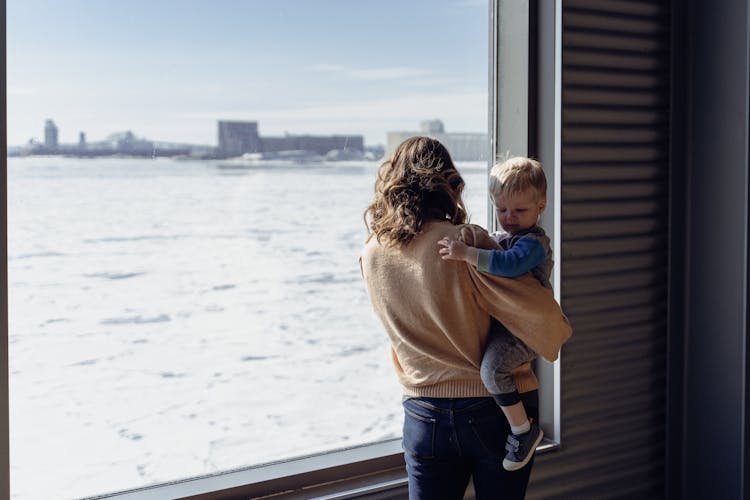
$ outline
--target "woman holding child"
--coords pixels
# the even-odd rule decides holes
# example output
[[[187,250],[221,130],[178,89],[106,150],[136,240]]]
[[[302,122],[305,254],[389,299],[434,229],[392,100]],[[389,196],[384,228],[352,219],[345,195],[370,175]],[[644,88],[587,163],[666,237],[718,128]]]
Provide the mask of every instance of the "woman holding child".
[[[496,243],[479,227],[467,225],[461,194],[465,184],[442,143],[426,137],[412,137],[399,146],[391,158],[381,165],[375,185],[375,199],[365,212],[369,235],[361,259],[362,271],[373,307],[389,336],[394,367],[403,388],[405,414],[403,439],[411,499],[462,499],[471,476],[477,498],[523,499],[534,457],[513,473],[502,468],[510,425],[481,380],[480,367],[494,317],[517,338],[532,339],[535,352],[554,360],[562,342],[570,335],[570,326],[550,292],[528,273],[513,279],[479,271],[472,265],[440,257],[439,241],[461,241],[477,247],[496,248]],[[512,371],[513,382],[530,420],[538,419],[538,384],[528,361]]]

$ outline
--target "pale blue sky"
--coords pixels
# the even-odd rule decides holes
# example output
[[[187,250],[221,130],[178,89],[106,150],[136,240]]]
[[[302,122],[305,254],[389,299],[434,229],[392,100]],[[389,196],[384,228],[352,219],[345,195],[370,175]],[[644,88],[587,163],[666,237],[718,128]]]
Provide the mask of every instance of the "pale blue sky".
[[[363,134],[367,144],[384,143],[387,130],[417,130],[419,120],[440,118],[451,132],[486,132],[487,123],[487,78],[488,0],[64,0],[7,0],[8,141],[12,146],[43,137],[44,120],[51,117],[59,127],[61,142],[77,142],[79,131],[85,131],[89,140],[99,140],[116,131],[132,130],[136,135],[154,140],[215,144],[217,119],[258,120],[261,135],[302,134]]]

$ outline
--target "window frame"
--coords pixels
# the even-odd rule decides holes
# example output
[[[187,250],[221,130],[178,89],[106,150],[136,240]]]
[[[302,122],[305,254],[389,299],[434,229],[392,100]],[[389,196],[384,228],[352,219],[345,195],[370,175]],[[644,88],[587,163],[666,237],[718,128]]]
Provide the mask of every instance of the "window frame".
[[[552,279],[554,296],[559,302],[561,297],[561,109],[562,1],[546,2],[502,2],[491,0],[490,90],[490,116],[491,158],[500,159],[506,156],[531,156],[542,162],[548,182],[547,209],[541,219],[541,225],[549,236],[555,261]],[[539,381],[540,424],[546,435],[538,451],[546,451],[559,447],[561,443],[561,360],[559,356],[553,364],[539,358],[535,363],[535,372]],[[488,199],[488,221],[493,221],[490,225],[496,230],[493,206]]]
[[[556,258],[553,279],[555,297],[560,300],[560,200],[561,184],[560,180],[561,0],[537,3],[528,1],[508,2],[489,0],[489,81],[488,110],[490,159],[508,151],[515,155],[534,156],[542,161],[551,187],[548,197],[548,211],[541,224],[550,236]],[[242,498],[272,495],[276,498],[290,497],[305,489],[305,496],[341,498],[384,492],[406,491],[406,471],[399,438],[321,454],[228,471],[93,497],[126,500],[137,499],[188,498],[196,500]],[[0,272],[0,343],[0,367],[5,372],[0,387],[0,497],[10,498],[9,404],[7,229],[7,181],[0,185],[1,220],[0,255],[5,263]],[[538,362],[536,369],[540,384],[540,421],[547,435],[538,452],[556,449],[561,444],[560,359],[554,363]],[[3,128],[7,131],[7,69],[4,64],[1,69]],[[7,136],[4,132],[0,140],[0,172],[7,180]],[[0,49],[6,56],[6,1],[0,0],[0,20],[3,34]],[[488,221],[495,221],[493,208],[488,198]]]
[[[0,238],[0,258],[4,263],[0,271],[0,324],[0,368],[4,375],[0,380],[0,498],[10,498],[9,413],[9,364],[8,353],[9,349],[8,340],[8,278],[7,255],[7,119],[7,68],[5,63],[0,70],[0,85],[2,85],[2,99],[0,105],[2,112],[2,131],[0,139],[0,174],[3,180],[0,184],[0,203],[2,207]],[[3,55],[3,60],[7,62],[6,37],[6,1],[2,0],[0,7],[0,22],[2,26],[2,37],[0,37],[0,50]]]
[[[281,498],[298,495],[304,489],[306,497],[340,498],[398,489],[406,490],[405,464],[401,447],[401,438],[298,458],[189,478],[134,489],[116,493],[107,493],[89,498],[96,499],[135,500],[160,500],[166,498],[179,498],[201,500],[268,497]]]

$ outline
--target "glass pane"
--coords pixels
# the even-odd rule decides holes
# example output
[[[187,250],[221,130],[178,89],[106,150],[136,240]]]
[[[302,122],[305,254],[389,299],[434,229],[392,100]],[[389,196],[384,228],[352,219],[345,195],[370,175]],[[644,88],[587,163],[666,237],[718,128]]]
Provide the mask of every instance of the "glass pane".
[[[11,484],[13,499],[82,497],[397,438],[401,428],[400,390],[391,367],[387,341],[367,299],[357,260],[365,235],[362,213],[370,201],[380,159],[402,135],[429,134],[445,140],[467,180],[467,201],[474,222],[486,224],[487,1],[231,1],[98,1],[8,0],[7,5],[9,253],[11,436]]]

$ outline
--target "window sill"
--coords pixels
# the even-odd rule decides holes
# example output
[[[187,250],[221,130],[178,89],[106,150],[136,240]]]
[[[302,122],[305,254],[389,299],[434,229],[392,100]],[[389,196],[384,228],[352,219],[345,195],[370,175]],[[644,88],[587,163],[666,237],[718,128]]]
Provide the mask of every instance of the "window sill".
[[[536,451],[537,454],[542,454],[558,450],[560,447],[560,443],[552,440],[548,438],[544,437],[539,445],[537,446]]]
[[[235,470],[117,493],[92,497],[99,499],[122,500],[160,500],[164,498],[177,498],[195,500],[222,500],[264,497],[278,499],[314,498],[332,500],[368,496],[372,498],[391,498],[405,495],[407,491],[407,480],[400,438],[379,443],[248,468]],[[558,450],[560,444],[545,437],[536,452],[541,454]]]
[[[177,498],[195,500],[214,500],[243,499],[260,497],[283,498],[322,498],[339,499],[402,487],[407,484],[400,438],[392,440],[279,462],[235,470],[115,493],[96,496],[91,499],[128,500],[162,500],[166,498]]]

